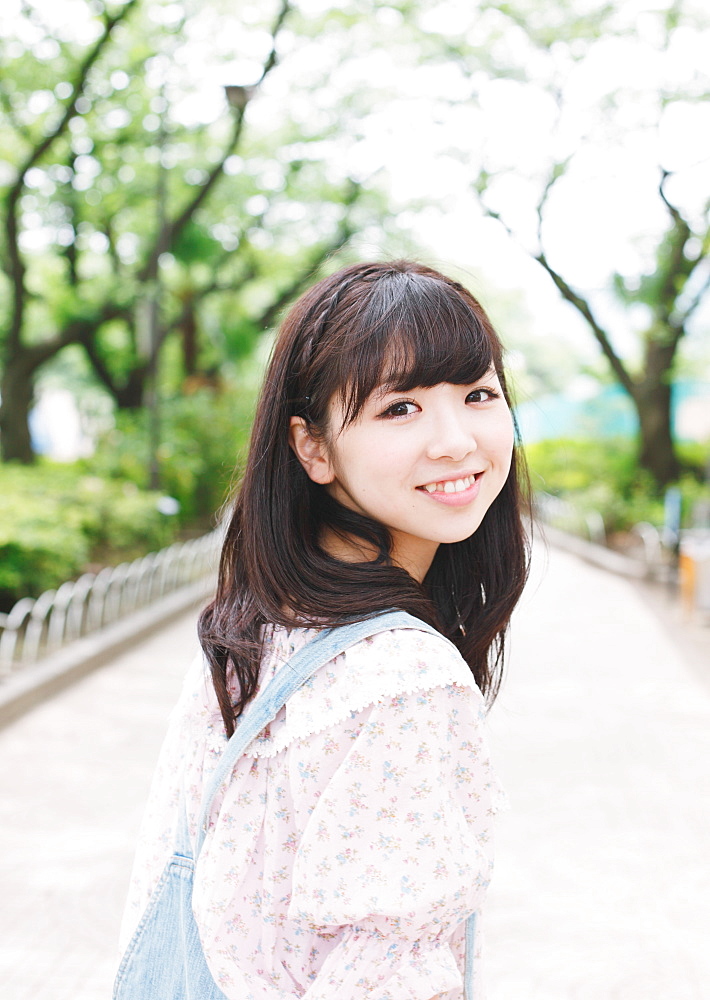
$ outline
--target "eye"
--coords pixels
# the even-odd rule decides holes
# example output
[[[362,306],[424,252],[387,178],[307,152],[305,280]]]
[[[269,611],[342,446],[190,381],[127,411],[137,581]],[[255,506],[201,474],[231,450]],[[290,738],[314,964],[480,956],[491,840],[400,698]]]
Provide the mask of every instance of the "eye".
[[[401,400],[392,404],[385,409],[380,416],[384,418],[394,418],[407,416],[414,412],[418,409],[417,404],[410,400]]]
[[[500,397],[500,393],[490,388],[479,387],[469,393],[466,398],[466,402],[476,403],[487,402]]]

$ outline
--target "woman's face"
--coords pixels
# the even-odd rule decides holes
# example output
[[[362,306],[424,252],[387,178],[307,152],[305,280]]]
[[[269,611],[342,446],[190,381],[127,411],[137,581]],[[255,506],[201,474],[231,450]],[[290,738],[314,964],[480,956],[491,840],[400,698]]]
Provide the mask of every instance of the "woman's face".
[[[369,397],[357,420],[343,427],[343,406],[336,396],[329,405],[329,430],[324,441],[301,454],[307,429],[292,430],[292,444],[311,478],[325,486],[340,503],[387,526],[393,539],[393,560],[421,582],[440,543],[459,542],[474,533],[505,482],[510,468],[514,439],[512,417],[493,369],[474,384],[464,386],[446,383],[401,394],[384,385]],[[340,558],[349,558],[340,541],[329,546]]]

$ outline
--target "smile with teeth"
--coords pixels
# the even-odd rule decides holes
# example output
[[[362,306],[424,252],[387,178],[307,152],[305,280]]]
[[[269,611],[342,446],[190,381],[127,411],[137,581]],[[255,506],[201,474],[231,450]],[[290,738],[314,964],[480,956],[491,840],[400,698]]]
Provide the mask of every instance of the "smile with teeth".
[[[459,479],[440,482],[433,482],[425,485],[419,488],[431,493],[437,492],[450,493],[459,493],[471,487],[476,480],[477,475],[473,474]]]

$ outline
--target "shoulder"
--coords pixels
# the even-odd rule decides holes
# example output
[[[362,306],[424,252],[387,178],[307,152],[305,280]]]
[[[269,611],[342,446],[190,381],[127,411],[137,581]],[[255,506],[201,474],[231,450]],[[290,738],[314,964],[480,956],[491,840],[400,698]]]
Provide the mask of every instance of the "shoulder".
[[[271,726],[253,742],[249,752],[257,756],[272,756],[295,740],[314,735],[342,722],[372,705],[380,704],[402,695],[444,687],[454,686],[467,693],[481,713],[485,711],[483,700],[468,666],[454,645],[441,635],[413,627],[397,627],[356,642],[339,655],[328,661],[296,692]],[[272,638],[276,647],[283,641],[277,631]],[[293,632],[287,639],[293,646]]]
[[[352,645],[344,653],[327,664],[323,672],[332,685],[347,687],[362,687],[364,681],[370,681],[389,693],[404,693],[447,684],[457,684],[475,689],[475,682],[468,666],[455,646],[440,634],[415,627],[397,627],[376,634]]]

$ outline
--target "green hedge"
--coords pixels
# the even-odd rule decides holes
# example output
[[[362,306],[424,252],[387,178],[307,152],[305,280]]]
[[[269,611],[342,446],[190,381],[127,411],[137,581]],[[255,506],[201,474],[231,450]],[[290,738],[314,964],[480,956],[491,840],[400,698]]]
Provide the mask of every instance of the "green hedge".
[[[177,499],[180,504],[179,520],[182,525],[209,527],[228,494],[235,470],[239,471],[245,456],[253,414],[255,388],[231,388],[217,393],[209,389],[201,389],[191,395],[164,401],[161,406],[158,457],[161,490]],[[147,412],[118,413],[115,427],[100,440],[95,454],[83,464],[86,469],[98,475],[130,480],[142,489],[147,488],[149,459]]]
[[[661,528],[664,517],[664,499],[658,493],[650,476],[637,466],[635,443],[630,438],[598,440],[558,439],[539,442],[525,447],[533,490],[547,492],[571,502],[582,512],[597,510],[602,516],[608,533],[625,530],[642,521],[647,521]],[[710,499],[709,487],[688,472],[677,483],[682,495],[684,525],[688,524],[695,502]],[[680,445],[681,458],[689,465],[701,468],[707,463],[708,448],[697,445]]]
[[[104,480],[84,474],[78,467],[42,462],[36,466],[0,465],[0,607],[5,611],[23,596],[35,596],[81,574],[91,565],[116,564],[170,544],[176,533],[175,519],[160,513],[156,504],[162,494],[139,491],[134,483]]]
[[[170,544],[180,528],[198,532],[213,526],[216,513],[228,495],[235,468],[240,469],[246,452],[256,392],[256,376],[250,376],[220,392],[205,388],[161,404],[159,461],[161,492],[148,492],[148,436],[146,411],[118,414],[116,426],[100,440],[95,455],[69,466],[42,461],[35,466],[0,465],[0,610],[6,610],[22,596],[35,596],[81,574],[88,567],[117,564]],[[166,494],[178,500],[181,509],[176,517],[159,513],[157,501]]]

